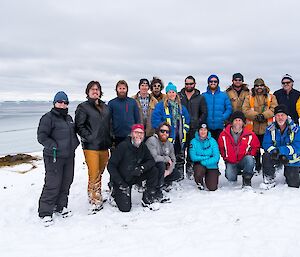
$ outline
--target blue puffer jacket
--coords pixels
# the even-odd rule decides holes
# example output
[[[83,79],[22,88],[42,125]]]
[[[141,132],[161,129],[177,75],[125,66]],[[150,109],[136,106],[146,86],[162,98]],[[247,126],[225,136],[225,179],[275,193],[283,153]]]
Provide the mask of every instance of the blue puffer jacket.
[[[169,104],[167,108],[165,108],[164,103],[164,101],[160,101],[160,102],[156,104],[154,111],[153,111],[151,120],[152,126],[155,130],[162,122],[167,122],[170,124],[171,128],[169,139],[170,142],[174,143],[176,138],[176,129],[172,123],[172,113],[170,105]],[[186,135],[189,129],[190,117],[188,112],[185,106],[182,105],[181,111],[180,113],[181,117],[181,121],[179,127],[179,137],[183,146],[186,141]]]
[[[201,140],[197,131],[195,134],[195,138],[191,140],[190,151],[190,157],[193,162],[200,162],[201,165],[204,166],[209,169],[214,169],[218,168],[218,163],[220,158],[220,154],[218,145],[215,139],[211,137],[211,133],[209,131],[207,137],[205,140]]]
[[[223,129],[224,127],[224,122],[230,117],[232,110],[232,106],[230,100],[228,96],[225,92],[220,91],[220,87],[218,85],[218,87],[214,94],[213,95],[209,87],[207,87],[207,91],[203,94],[206,100],[208,113],[207,122],[209,129],[214,130],[219,129]]]
[[[289,160],[288,166],[295,166],[300,167],[300,128],[289,118],[287,121],[287,126],[282,135],[279,129],[274,121],[270,126],[268,126],[265,133],[262,145],[265,151],[272,153],[276,147],[279,151],[279,154],[287,156]]]

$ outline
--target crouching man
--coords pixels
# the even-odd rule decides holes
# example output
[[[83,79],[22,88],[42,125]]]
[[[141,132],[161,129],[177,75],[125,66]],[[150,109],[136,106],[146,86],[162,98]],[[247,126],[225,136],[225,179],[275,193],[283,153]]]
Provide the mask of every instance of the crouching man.
[[[259,141],[256,135],[251,131],[245,128],[244,128],[246,120],[245,115],[241,111],[237,111],[232,114],[230,119],[230,123],[221,133],[218,140],[221,155],[225,162],[226,167],[225,174],[226,178],[230,181],[233,182],[237,181],[237,176],[239,172],[242,172],[243,180],[243,187],[247,187],[251,186],[251,180],[254,173],[255,160],[254,157],[256,155],[260,145]]]
[[[284,166],[284,176],[289,187],[294,187],[299,188],[300,182],[299,174],[300,170],[300,137],[299,128],[288,115],[288,108],[284,105],[275,106],[275,120],[266,130],[263,141],[263,147],[265,151],[263,158],[263,171],[264,181],[261,186],[265,189],[268,189],[275,186],[275,168]]]
[[[161,189],[163,188],[167,191],[171,190],[172,182],[180,179],[180,175],[179,171],[175,167],[176,159],[174,151],[174,147],[172,143],[168,140],[170,132],[170,125],[166,122],[162,122],[158,127],[155,134],[149,138],[146,142],[146,144],[152,155],[155,161],[155,165],[159,172],[159,177],[157,195],[160,202],[170,201],[166,196],[164,196]]]
[[[156,199],[156,190],[158,183],[158,171],[155,166],[155,162],[149,150],[144,142],[145,130],[143,124],[136,124],[132,126],[131,135],[119,144],[113,152],[108,164],[108,170],[110,174],[110,178],[112,189],[112,195],[120,211],[125,212],[130,212],[132,204],[131,199],[131,190],[133,185],[141,181],[146,180],[146,189],[143,194],[142,201],[142,205],[152,210],[159,210],[159,204]]]

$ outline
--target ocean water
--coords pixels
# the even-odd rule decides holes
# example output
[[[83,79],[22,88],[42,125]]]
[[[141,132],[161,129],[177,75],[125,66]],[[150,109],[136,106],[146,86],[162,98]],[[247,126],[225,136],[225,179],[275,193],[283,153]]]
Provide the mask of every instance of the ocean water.
[[[28,153],[33,152],[40,151],[44,148],[37,141],[37,129],[39,121],[43,114],[49,111],[53,106],[52,102],[40,101],[22,101],[18,102],[10,101],[6,101],[4,102],[0,102],[0,157],[7,154],[24,153]],[[69,114],[74,118],[75,109],[80,102],[70,102],[69,107]]]

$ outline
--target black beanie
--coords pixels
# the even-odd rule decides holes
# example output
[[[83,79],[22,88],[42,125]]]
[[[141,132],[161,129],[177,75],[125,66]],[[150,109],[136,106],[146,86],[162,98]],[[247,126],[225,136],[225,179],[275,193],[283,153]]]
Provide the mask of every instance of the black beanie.
[[[288,114],[288,110],[286,106],[287,105],[281,104],[277,106],[276,106],[274,110],[274,115],[278,114],[279,113],[285,113],[286,115],[290,115]]]
[[[244,78],[242,74],[240,73],[237,73],[233,74],[232,80],[233,78],[233,80],[238,78],[242,80],[244,83]]]
[[[236,111],[232,113],[230,119],[231,124],[234,120],[234,119],[238,118],[242,119],[245,124],[246,122],[246,118],[243,112],[239,111]]]

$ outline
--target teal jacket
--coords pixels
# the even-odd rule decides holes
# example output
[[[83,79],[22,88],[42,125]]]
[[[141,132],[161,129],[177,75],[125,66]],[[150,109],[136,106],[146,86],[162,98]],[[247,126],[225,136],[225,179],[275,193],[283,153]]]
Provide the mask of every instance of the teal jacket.
[[[193,162],[198,162],[203,166],[204,166],[209,169],[217,169],[218,167],[218,163],[220,158],[220,154],[218,145],[215,139],[211,137],[211,133],[209,131],[207,137],[205,140],[201,140],[199,136],[198,131],[196,131],[195,136],[195,138],[191,140],[190,149],[190,157]]]

